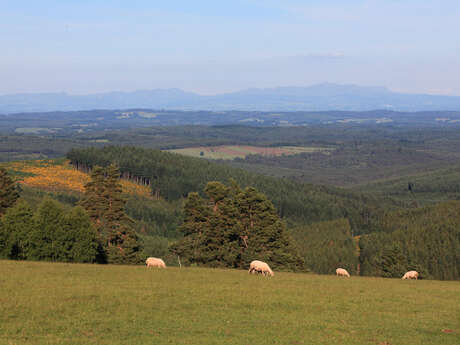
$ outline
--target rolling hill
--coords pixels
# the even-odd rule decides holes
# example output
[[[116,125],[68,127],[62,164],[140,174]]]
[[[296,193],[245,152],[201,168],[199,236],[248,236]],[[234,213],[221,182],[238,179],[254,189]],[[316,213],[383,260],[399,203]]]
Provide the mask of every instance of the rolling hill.
[[[184,91],[179,89],[165,89],[145,90],[130,92],[112,92],[83,95],[71,95],[64,93],[26,94],[14,94],[0,96],[0,113],[85,110],[94,109],[116,109],[139,108],[194,110],[232,110],[283,111],[326,111],[335,110],[362,111],[376,109],[383,109],[405,111],[460,110],[460,97],[417,94],[406,94],[393,92],[383,87],[370,87],[351,85],[342,85],[326,83],[304,87],[283,87],[264,89],[249,89],[236,92],[206,96]]]

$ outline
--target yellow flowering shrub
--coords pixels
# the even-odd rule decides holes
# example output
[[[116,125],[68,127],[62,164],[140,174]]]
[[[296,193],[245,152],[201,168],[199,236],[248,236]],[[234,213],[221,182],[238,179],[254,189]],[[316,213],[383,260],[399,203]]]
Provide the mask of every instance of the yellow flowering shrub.
[[[84,186],[90,179],[89,175],[73,168],[68,161],[64,161],[60,164],[53,160],[39,160],[37,161],[28,161],[9,163],[7,168],[16,172],[26,175],[18,178],[18,182],[26,186],[51,191],[72,191],[82,193],[84,190]],[[134,195],[150,197],[150,188],[147,186],[139,185],[133,182],[125,180],[120,180],[123,192]]]

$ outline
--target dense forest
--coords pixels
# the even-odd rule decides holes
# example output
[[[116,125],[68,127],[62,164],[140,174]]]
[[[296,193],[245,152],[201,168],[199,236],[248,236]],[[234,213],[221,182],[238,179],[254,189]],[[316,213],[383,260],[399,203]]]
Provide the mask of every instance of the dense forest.
[[[423,278],[444,279],[460,279],[458,216],[459,204],[451,200],[460,200],[460,154],[456,148],[460,145],[459,131],[454,127],[416,128],[389,126],[358,126],[342,124],[298,127],[189,126],[159,127],[98,132],[92,131],[63,137],[56,134],[2,136],[0,142],[0,160],[34,159],[66,155],[75,169],[91,174],[114,165],[119,171],[119,177],[150,188],[150,197],[123,194],[122,208],[126,214],[125,224],[129,229],[114,232],[135,240],[129,247],[134,249],[133,263],[146,256],[163,256],[168,264],[177,264],[177,254],[187,264],[219,266],[215,254],[203,252],[197,256],[190,255],[185,228],[190,214],[189,199],[193,195],[204,203],[203,215],[212,203],[207,186],[210,181],[221,184],[225,190],[235,183],[242,192],[253,187],[255,193],[272,205],[271,217],[279,217],[277,228],[289,239],[289,252],[297,263],[284,266],[269,254],[261,254],[278,269],[306,270],[331,275],[337,266],[345,267],[352,274],[398,277],[406,270],[417,269]],[[84,210],[85,194],[41,190],[23,186],[16,191],[22,196],[11,205],[6,199],[0,218],[1,256],[19,259],[38,259],[59,261],[104,262],[120,263],[127,259],[108,258],[108,243],[114,248],[123,248],[116,236],[110,241],[106,235],[111,231],[99,229],[89,209]],[[273,157],[260,155],[226,161],[187,157],[159,150],[201,145],[219,145],[242,144],[270,147],[286,145],[328,148],[328,150]],[[17,214],[24,215],[25,222],[34,230],[39,224],[69,249],[83,238],[89,256],[83,257],[76,248],[71,257],[47,251],[39,255],[30,248],[19,249],[26,242],[7,235],[12,230]],[[244,256],[244,241],[234,241],[242,223],[235,222],[228,237],[218,236],[233,255],[220,257],[227,267],[244,267],[249,259]],[[239,212],[240,198],[231,193],[225,199],[226,210],[235,215]],[[226,222],[215,215],[203,222],[218,225]],[[67,229],[77,236],[67,238],[56,229]],[[12,170],[9,175],[19,179],[22,173]],[[102,247],[101,234],[105,234],[106,248]],[[74,224],[81,224],[79,230],[70,230]],[[98,179],[103,180],[109,175],[105,171]],[[56,214],[53,221],[45,217]]]
[[[317,221],[328,220],[345,217],[351,222],[354,235],[368,232],[373,220],[383,209],[382,200],[376,200],[369,196],[332,187],[299,184],[293,181],[277,179],[263,176],[209,161],[156,150],[133,147],[122,147],[108,146],[103,148],[92,148],[73,150],[69,152],[67,156],[72,164],[78,169],[90,171],[93,166],[107,166],[113,162],[118,166],[123,177],[132,180],[149,185],[155,197],[171,201],[186,197],[191,192],[202,192],[209,181],[219,181],[225,183],[231,178],[244,188],[250,186],[254,187],[267,195],[276,207],[281,217],[286,218],[289,222],[306,224]],[[391,200],[386,200],[388,208],[393,206]]]
[[[11,259],[56,261],[67,262],[91,262],[121,264],[133,264],[141,262],[145,256],[141,251],[141,244],[133,226],[134,221],[128,217],[125,211],[125,200],[122,194],[119,172],[115,166],[111,165],[104,169],[99,167],[92,170],[90,182],[85,185],[85,191],[77,206],[73,207],[65,206],[49,197],[44,197],[34,212],[25,199],[19,199],[20,194],[16,185],[3,168],[0,171],[0,184],[3,188],[0,197],[0,215],[4,215],[0,219],[0,257]]]
[[[460,201],[451,201],[432,206],[410,210],[404,210],[390,213],[384,217],[380,227],[377,231],[362,237],[359,242],[360,250],[361,274],[388,277],[399,277],[409,269],[417,270],[424,278],[447,279],[460,279]]]

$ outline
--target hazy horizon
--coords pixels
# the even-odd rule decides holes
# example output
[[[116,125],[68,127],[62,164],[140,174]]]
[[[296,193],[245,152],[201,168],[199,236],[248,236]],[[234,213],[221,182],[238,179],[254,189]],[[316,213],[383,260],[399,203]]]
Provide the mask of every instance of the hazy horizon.
[[[80,95],[109,92],[176,88],[204,95],[213,95],[253,88],[304,87],[324,83],[387,87],[394,92],[460,96],[460,40],[456,34],[460,26],[460,2],[453,0],[438,1],[352,0],[345,3],[337,0],[315,1],[285,0],[238,0],[222,3],[209,0],[157,2],[138,0],[127,3],[120,0],[105,2],[101,0],[45,0],[40,2],[27,1],[0,4],[3,16],[0,25],[0,43],[4,49],[0,58],[0,94],[64,92],[73,95]]]
[[[287,88],[310,88],[325,85],[331,85],[349,87],[372,88],[377,88],[386,89],[387,91],[401,94],[414,95],[419,94],[437,96],[448,96],[457,97],[459,96],[435,93],[409,92],[394,90],[383,85],[365,85],[338,83],[322,82],[324,83],[318,83],[307,85],[284,85],[269,87],[260,87],[244,88],[226,91],[210,93],[194,91],[195,90],[189,90],[177,87],[163,88],[160,87],[148,89],[143,89],[121,90],[116,89],[104,91],[86,92],[79,92],[55,91],[33,92],[0,93],[0,96],[25,95],[54,94],[65,94],[71,96],[92,96],[100,94],[119,93],[125,93],[148,92],[158,90],[179,90],[188,93],[192,93],[201,96],[216,96],[238,92],[241,92],[249,90],[271,90]]]

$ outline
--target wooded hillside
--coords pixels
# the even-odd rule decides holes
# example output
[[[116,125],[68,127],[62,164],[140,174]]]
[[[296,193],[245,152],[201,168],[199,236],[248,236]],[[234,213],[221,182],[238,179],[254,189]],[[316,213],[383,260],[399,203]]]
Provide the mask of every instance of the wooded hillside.
[[[244,188],[249,186],[253,186],[268,196],[278,210],[280,216],[291,222],[305,224],[319,221],[336,219],[345,217],[349,220],[354,234],[366,233],[374,220],[383,209],[382,200],[377,200],[359,193],[352,192],[337,188],[298,183],[291,181],[267,177],[212,162],[157,150],[132,147],[122,147],[110,146],[102,148],[92,148],[72,150],[67,155],[72,164],[78,169],[89,171],[94,165],[107,166],[113,162],[118,166],[124,178],[136,181],[150,186],[153,195],[171,201],[186,197],[191,192],[202,192],[208,181],[219,181],[225,183],[231,178]],[[387,200],[389,206],[391,201]]]

